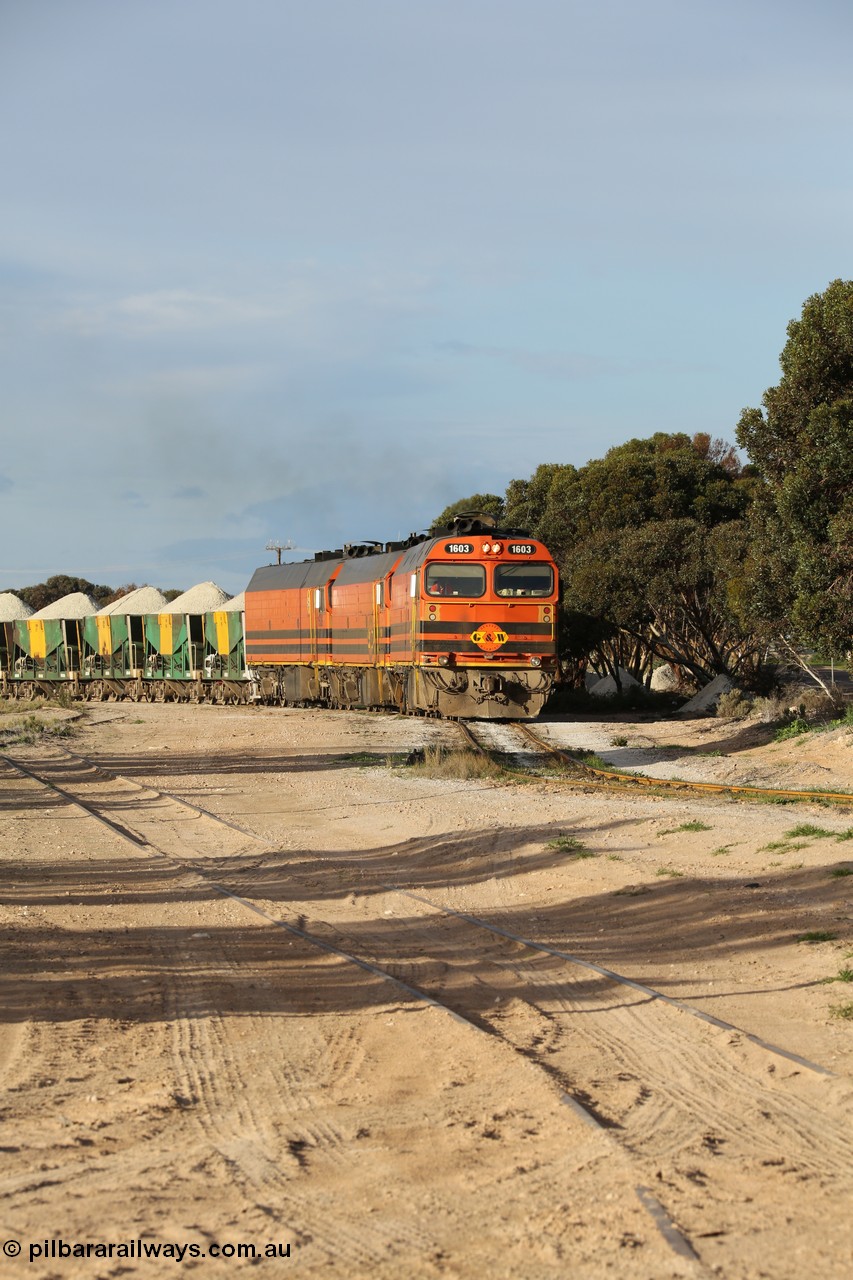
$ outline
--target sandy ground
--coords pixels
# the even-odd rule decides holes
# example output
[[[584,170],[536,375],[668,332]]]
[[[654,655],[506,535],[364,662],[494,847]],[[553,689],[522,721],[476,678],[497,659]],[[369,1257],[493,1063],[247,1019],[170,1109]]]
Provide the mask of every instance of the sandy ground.
[[[253,1264],[215,1254],[252,1245],[264,1275],[411,1277],[843,1277],[853,1268],[849,1199],[853,1146],[853,1011],[853,973],[853,805],[777,804],[689,794],[623,793],[550,777],[500,780],[427,777],[401,762],[413,747],[457,740],[453,725],[356,714],[112,704],[89,709],[67,739],[17,743],[0,720],[0,754],[53,781],[59,792],[0,762],[3,963],[0,1041],[0,1239],[23,1247],[0,1267],[2,1276],[156,1277],[192,1270],[216,1277]],[[718,720],[590,723],[560,717],[538,726],[555,742],[593,749],[624,769],[755,785],[853,790],[853,732],[841,731],[767,745],[765,732]],[[612,970],[732,1026],[718,1026],[553,952]],[[113,1245],[113,1256],[49,1256],[85,1244]],[[175,795],[230,821],[228,828],[175,801]],[[104,775],[62,748],[103,764]]]

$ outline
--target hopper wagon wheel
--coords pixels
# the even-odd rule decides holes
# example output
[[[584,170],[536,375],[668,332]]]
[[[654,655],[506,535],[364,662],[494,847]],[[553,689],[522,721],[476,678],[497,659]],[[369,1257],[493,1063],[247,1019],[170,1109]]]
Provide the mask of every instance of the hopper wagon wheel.
[[[164,703],[166,700],[166,691],[164,683],[159,683],[155,685],[153,692],[153,700],[158,703]]]

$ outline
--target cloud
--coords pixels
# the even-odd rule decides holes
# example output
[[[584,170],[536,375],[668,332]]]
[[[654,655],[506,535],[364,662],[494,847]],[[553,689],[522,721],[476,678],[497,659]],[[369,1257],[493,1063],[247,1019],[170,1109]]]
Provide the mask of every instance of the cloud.
[[[7,476],[0,474],[0,493],[6,492],[14,487],[14,482]]]
[[[198,486],[187,486],[177,490],[172,493],[172,498],[180,500],[190,500],[199,499],[207,497],[206,491]]]
[[[268,273],[250,280],[244,275],[237,290],[172,287],[110,297],[96,295],[68,297],[55,323],[59,329],[86,337],[104,334],[136,338],[163,336],[199,335],[207,339],[218,332],[230,334],[260,326],[267,331],[284,329],[304,340],[307,328],[325,347],[329,339],[330,325],[347,330],[354,316],[362,326],[369,316],[377,324],[423,313],[436,281],[428,274],[403,265],[363,260],[347,263],[305,261],[293,261],[280,268],[273,279]]]
[[[119,493],[119,501],[127,505],[137,509],[142,509],[147,508],[150,504],[139,492],[131,490],[127,490]]]
[[[519,348],[471,344],[455,341],[447,341],[436,344],[437,349],[450,355],[468,359],[477,358],[497,361],[540,375],[574,380],[607,375],[624,374],[629,371],[627,366],[603,358],[580,353],[562,352],[540,352]]]
[[[85,304],[69,310],[63,318],[63,326],[82,334],[92,334],[99,331],[119,329],[127,333],[152,334],[167,332],[208,330],[270,321],[286,314],[287,308],[280,305],[263,303],[253,299],[197,292],[185,289],[171,289],[131,295],[109,302]]]

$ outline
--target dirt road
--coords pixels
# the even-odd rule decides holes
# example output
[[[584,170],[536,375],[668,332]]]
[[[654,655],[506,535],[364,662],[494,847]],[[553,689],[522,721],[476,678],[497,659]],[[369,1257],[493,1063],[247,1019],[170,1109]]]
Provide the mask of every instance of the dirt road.
[[[158,1277],[186,1269],[216,1277],[256,1263],[266,1275],[415,1277],[842,1277],[853,1265],[849,1194],[853,1162],[853,1018],[853,987],[844,980],[853,943],[853,806],[766,805],[706,797],[615,794],[558,780],[429,778],[401,763],[414,746],[455,740],[453,725],[343,713],[112,705],[90,710],[69,739],[0,746],[3,973],[0,1241],[22,1244],[1,1274],[41,1277]],[[604,727],[564,721],[545,726],[552,739],[607,750],[606,734],[653,765],[679,753],[705,775],[853,785],[853,735],[839,731],[821,743],[763,747],[720,721]]]

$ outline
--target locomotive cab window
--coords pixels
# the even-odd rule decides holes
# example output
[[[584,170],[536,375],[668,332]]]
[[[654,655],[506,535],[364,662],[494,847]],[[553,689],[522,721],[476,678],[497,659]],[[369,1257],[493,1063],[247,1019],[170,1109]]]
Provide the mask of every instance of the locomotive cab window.
[[[546,597],[552,594],[554,587],[553,569],[549,564],[524,562],[524,563],[498,564],[495,569],[495,591],[498,596],[507,597]]]
[[[477,598],[485,594],[486,586],[485,568],[481,564],[459,563],[432,563],[427,566],[426,575],[426,592],[428,596],[438,596],[462,598]]]

